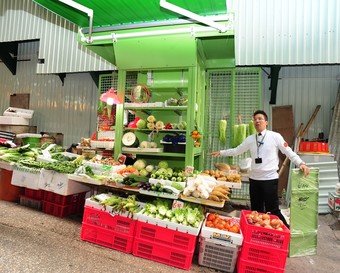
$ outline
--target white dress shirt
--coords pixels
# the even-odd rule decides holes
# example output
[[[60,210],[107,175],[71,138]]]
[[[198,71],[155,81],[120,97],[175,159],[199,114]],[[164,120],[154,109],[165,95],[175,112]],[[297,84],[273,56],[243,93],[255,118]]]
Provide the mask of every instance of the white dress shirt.
[[[249,149],[252,159],[251,168],[249,176],[251,179],[258,180],[270,180],[278,178],[279,160],[278,152],[279,150],[289,158],[295,165],[299,166],[303,162],[299,156],[290,148],[283,138],[279,133],[268,130],[263,130],[259,136],[258,133],[248,136],[240,145],[235,148],[220,151],[221,156],[236,156],[248,151]],[[255,161],[256,158],[262,158],[262,163],[256,164]]]

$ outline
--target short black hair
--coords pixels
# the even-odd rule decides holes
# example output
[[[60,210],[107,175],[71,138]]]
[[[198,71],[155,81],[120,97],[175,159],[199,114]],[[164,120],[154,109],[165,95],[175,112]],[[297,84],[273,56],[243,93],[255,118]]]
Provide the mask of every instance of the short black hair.
[[[268,121],[268,117],[265,111],[261,110],[256,110],[253,115],[253,117],[254,119],[256,115],[261,114],[264,116],[266,121]]]
[[[75,148],[79,145],[76,143],[72,143],[70,147],[67,149],[66,148],[66,152],[72,152],[72,148]]]

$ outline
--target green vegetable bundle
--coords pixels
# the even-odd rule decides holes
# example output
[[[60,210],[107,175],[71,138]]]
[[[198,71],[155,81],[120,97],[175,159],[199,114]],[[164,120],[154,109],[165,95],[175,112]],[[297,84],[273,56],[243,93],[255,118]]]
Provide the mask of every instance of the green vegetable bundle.
[[[227,125],[227,121],[225,120],[220,120],[219,123],[219,139],[222,144],[226,144],[227,139],[226,137]]]
[[[256,129],[255,128],[254,123],[251,119],[248,124],[248,135],[252,135],[256,133]]]
[[[161,199],[157,199],[152,203],[147,203],[144,209],[143,214],[153,218],[160,219],[171,222],[188,226],[195,227],[195,228],[199,227],[200,223],[204,218],[204,215],[202,206],[189,203],[184,203],[184,207],[180,208],[172,209],[170,200]]]
[[[239,145],[244,141],[247,136],[247,129],[248,125],[246,124],[240,124],[238,125],[234,125],[234,134],[233,147],[237,147]]]

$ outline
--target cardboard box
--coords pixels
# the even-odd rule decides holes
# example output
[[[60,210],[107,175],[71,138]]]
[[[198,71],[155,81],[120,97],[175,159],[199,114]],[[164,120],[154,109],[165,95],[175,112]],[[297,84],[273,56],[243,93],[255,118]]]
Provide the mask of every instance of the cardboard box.
[[[338,195],[335,193],[329,192],[328,200],[328,204],[330,208],[334,211],[340,211],[340,195]]]

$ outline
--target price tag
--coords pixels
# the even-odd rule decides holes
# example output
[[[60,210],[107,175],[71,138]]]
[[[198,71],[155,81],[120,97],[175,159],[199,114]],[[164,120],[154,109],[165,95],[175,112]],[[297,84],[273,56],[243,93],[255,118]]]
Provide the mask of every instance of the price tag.
[[[125,164],[126,159],[126,155],[120,154],[118,157],[118,162],[122,164]]]
[[[183,208],[184,206],[184,202],[178,200],[174,200],[172,206],[172,208],[173,210],[179,208]]]

